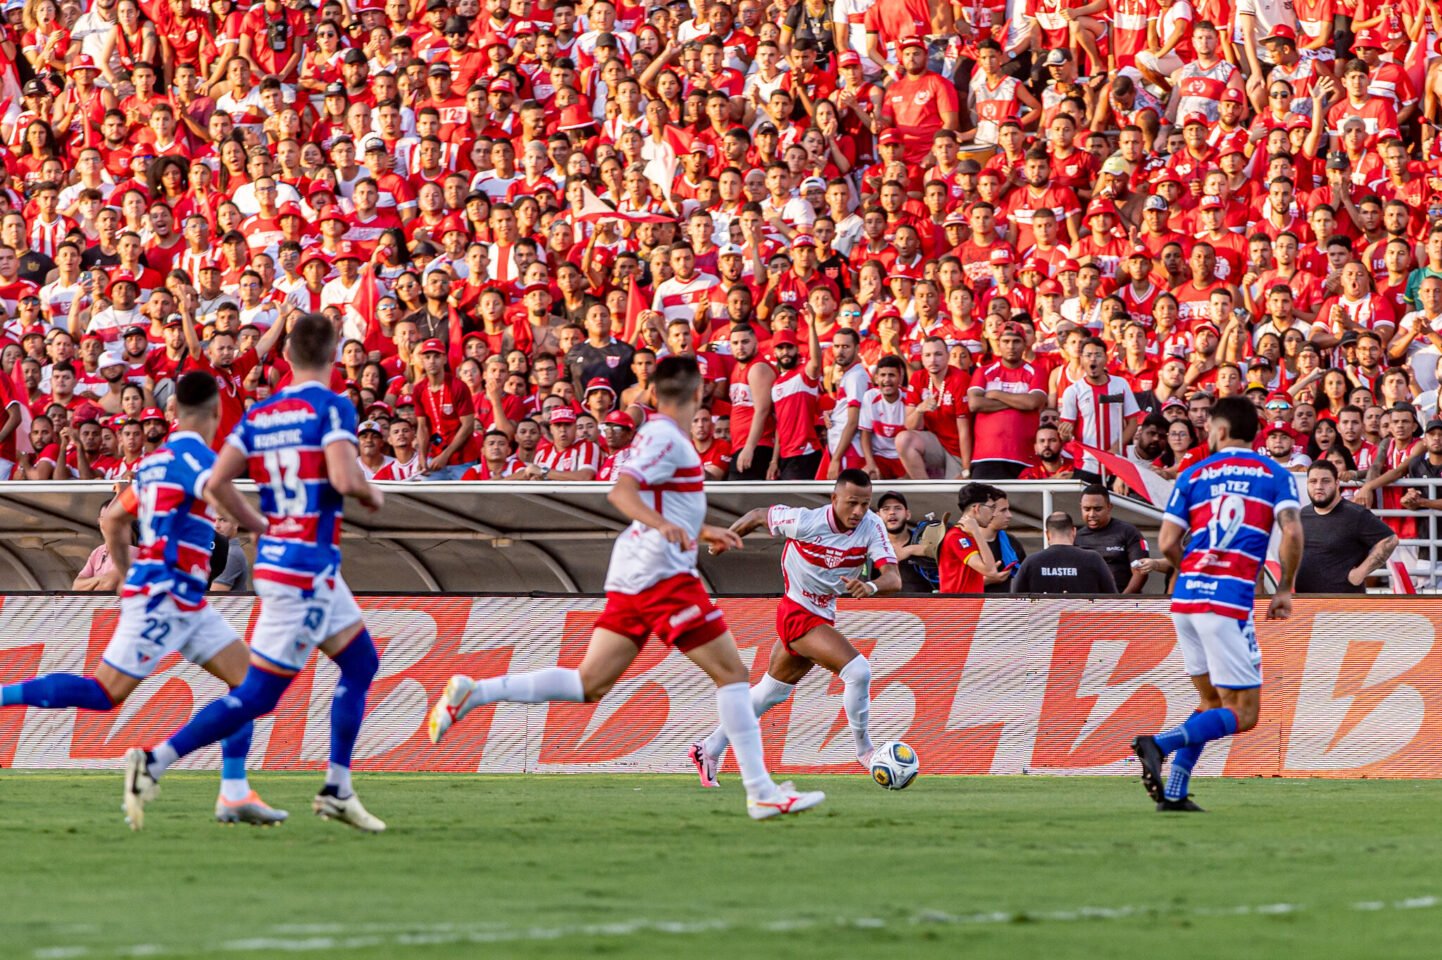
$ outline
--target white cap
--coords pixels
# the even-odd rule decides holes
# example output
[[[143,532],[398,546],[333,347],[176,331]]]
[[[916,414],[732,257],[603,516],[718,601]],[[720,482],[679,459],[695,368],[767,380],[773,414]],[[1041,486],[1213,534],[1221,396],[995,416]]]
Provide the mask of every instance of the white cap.
[[[97,371],[112,366],[128,366],[128,363],[119,351],[108,350],[101,354],[98,359],[96,367]]]
[[[744,251],[742,247],[734,244],[726,244],[719,249],[718,257],[733,256],[744,256]]]

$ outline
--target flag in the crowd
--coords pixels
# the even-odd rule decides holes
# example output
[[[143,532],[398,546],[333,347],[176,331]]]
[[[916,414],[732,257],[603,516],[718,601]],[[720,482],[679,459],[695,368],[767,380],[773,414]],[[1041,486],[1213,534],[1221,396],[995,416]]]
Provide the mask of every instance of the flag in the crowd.
[[[1098,461],[1107,472],[1123,481],[1137,496],[1158,507],[1164,507],[1170,495],[1173,484],[1139,462],[1096,447],[1074,441],[1067,445],[1067,452],[1071,453],[1073,460],[1079,462],[1085,455],[1089,455]]]
[[[350,305],[362,322],[365,333],[364,346],[368,353],[381,351],[385,340],[385,336],[378,319],[377,310],[381,295],[374,265],[366,265],[360,272],[359,289]]]
[[[21,420],[15,432],[18,453],[34,452],[30,437],[30,430],[32,421],[31,406],[33,399],[26,384],[23,372],[22,359],[17,357],[9,373],[11,393],[21,405]]]
[[[576,221],[591,222],[613,219],[634,223],[652,222],[659,223],[667,223],[674,222],[676,218],[671,215],[622,212],[618,211],[599,199],[588,187],[582,187],[583,201],[581,208],[575,215]]]
[[[639,289],[636,277],[632,274],[628,293],[622,342],[629,344],[633,344],[639,328],[640,316],[649,306]]]

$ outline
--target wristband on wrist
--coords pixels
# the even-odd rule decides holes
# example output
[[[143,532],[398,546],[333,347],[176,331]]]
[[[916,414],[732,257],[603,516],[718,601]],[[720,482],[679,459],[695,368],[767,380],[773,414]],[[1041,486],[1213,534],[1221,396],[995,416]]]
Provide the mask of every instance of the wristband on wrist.
[[[869,596],[874,596],[878,593],[879,589],[877,585],[874,581],[864,581],[863,585],[867,588]]]

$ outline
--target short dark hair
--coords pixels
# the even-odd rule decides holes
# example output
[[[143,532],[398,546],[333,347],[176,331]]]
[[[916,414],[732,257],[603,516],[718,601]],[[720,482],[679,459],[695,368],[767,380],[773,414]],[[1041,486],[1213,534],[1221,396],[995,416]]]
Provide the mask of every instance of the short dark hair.
[[[1339,478],[1339,472],[1336,466],[1331,460],[1325,458],[1321,458],[1312,462],[1308,468],[1308,472],[1318,470],[1329,473],[1335,481]]]
[[[995,486],[982,483],[968,483],[961,488],[958,493],[957,502],[959,511],[964,512],[972,506],[980,504],[986,504],[1005,497],[1005,493]]]
[[[178,407],[184,410],[198,410],[212,406],[218,401],[219,389],[215,377],[211,374],[198,371],[193,371],[184,374],[176,381],[175,394]]]
[[[296,319],[287,336],[288,347],[293,365],[313,369],[328,367],[335,356],[336,336],[334,326],[328,318],[319,313],[306,313]]]
[[[839,472],[836,482],[838,487],[844,483],[861,488],[869,489],[872,485],[871,479],[863,469],[849,468]]]
[[[1066,534],[1076,531],[1076,524],[1069,514],[1064,511],[1058,511],[1047,515],[1044,525],[1046,533],[1049,537],[1058,534]]]
[[[1111,495],[1105,485],[1098,483],[1092,483],[1085,486],[1082,491],[1081,496],[1084,497],[1089,495],[1102,497],[1105,502],[1111,503]]]
[[[1259,427],[1259,419],[1256,406],[1244,397],[1230,396],[1218,399],[1213,405],[1209,415],[1213,419],[1219,419],[1227,424],[1229,438],[1250,444],[1255,440]]]
[[[655,392],[658,399],[673,402],[683,401],[692,395],[701,384],[702,377],[698,363],[693,357],[672,355],[661,359],[658,363],[654,375]]]

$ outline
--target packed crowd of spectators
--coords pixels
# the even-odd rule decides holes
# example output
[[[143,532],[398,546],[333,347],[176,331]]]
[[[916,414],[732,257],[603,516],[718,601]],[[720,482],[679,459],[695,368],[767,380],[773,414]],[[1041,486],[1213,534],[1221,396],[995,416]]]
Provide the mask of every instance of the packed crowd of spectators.
[[[605,0],[94,0],[8,2],[0,50],[0,133],[7,147],[0,214],[0,472],[10,479],[120,478],[168,433],[170,387],[180,370],[211,370],[223,387],[223,436],[249,404],[286,388],[285,328],[301,312],[325,312],[343,334],[332,382],[361,412],[360,459],[375,479],[606,480],[651,409],[649,377],[658,356],[695,353],[706,369],[706,407],[690,427],[710,479],[826,478],[854,465],[879,478],[1106,478],[1090,447],[1130,457],[1171,478],[1204,452],[1206,413],[1213,398],[1244,393],[1266,410],[1265,450],[1300,471],[1324,459],[1370,503],[1424,510],[1435,501],[1387,485],[1402,476],[1442,476],[1437,363],[1442,351],[1442,145],[1436,137],[1440,14],[1435,6],[1190,0],[672,0],[636,6]],[[1119,590],[1134,575],[1112,563]]]

